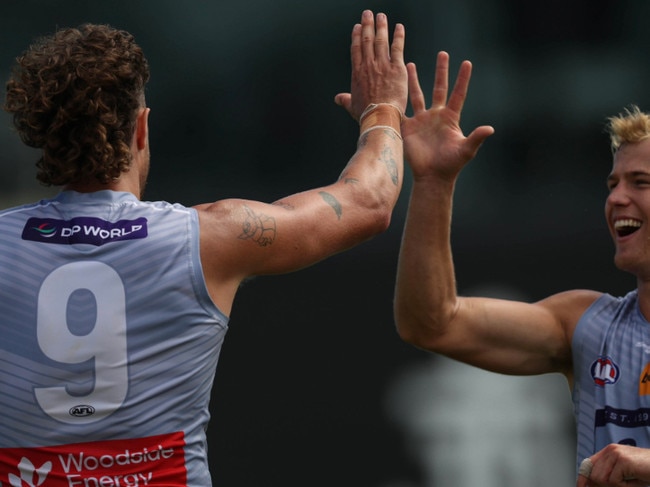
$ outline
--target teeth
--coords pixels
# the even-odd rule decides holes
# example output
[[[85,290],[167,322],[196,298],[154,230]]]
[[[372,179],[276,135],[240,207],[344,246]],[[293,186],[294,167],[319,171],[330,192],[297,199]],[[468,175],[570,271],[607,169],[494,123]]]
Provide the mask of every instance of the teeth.
[[[615,221],[614,226],[615,229],[617,229],[625,227],[633,227],[637,228],[641,227],[641,222],[640,222],[636,220],[628,219],[624,219],[626,220],[619,220]]]

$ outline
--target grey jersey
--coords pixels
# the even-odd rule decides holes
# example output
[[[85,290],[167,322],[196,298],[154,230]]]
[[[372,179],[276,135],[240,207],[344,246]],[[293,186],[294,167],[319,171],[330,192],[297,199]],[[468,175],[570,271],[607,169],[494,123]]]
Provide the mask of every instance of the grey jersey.
[[[67,191],[53,199],[0,212],[0,454],[0,485],[16,485],[18,477],[31,486],[47,479],[46,485],[170,485],[209,486],[205,430],[209,419],[208,404],[221,345],[227,329],[227,318],[215,307],[206,290],[199,255],[199,232],[197,211],[164,202],[141,202],[129,193],[107,191],[85,194]]]
[[[573,338],[573,355],[575,380],[573,398],[577,424],[577,467],[581,460],[592,455],[611,443],[627,444],[650,449],[650,325],[641,314],[638,303],[637,291],[632,291],[622,298],[603,295],[582,316],[575,330]]]

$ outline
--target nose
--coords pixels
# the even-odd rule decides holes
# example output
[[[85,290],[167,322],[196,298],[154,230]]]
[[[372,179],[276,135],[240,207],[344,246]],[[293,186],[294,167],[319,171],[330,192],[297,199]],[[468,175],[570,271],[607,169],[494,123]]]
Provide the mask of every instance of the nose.
[[[623,206],[628,204],[630,200],[627,192],[625,188],[625,184],[620,183],[613,187],[610,191],[605,204],[616,206]]]

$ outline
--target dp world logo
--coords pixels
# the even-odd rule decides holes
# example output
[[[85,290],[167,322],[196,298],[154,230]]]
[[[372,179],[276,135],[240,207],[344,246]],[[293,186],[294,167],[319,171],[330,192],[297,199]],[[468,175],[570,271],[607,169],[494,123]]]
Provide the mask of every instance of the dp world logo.
[[[599,357],[591,366],[590,371],[596,385],[601,386],[610,385],[616,383],[619,378],[619,366],[609,357]]]
[[[43,238],[50,238],[56,235],[57,231],[57,227],[49,223],[42,223],[36,226],[31,229]]]

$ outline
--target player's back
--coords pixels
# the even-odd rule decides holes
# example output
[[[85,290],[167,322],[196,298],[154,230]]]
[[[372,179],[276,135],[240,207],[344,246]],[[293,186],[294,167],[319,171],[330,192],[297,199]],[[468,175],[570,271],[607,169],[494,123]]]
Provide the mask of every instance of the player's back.
[[[139,202],[131,193],[101,192],[85,194],[64,191],[55,199],[0,212],[0,455],[0,483],[11,485],[12,474],[37,486],[39,475],[51,485],[146,485],[210,485],[207,471],[204,430],[209,417],[208,403],[219,352],[228,321],[212,304],[204,285],[199,256],[199,233],[196,212],[176,204]]]

